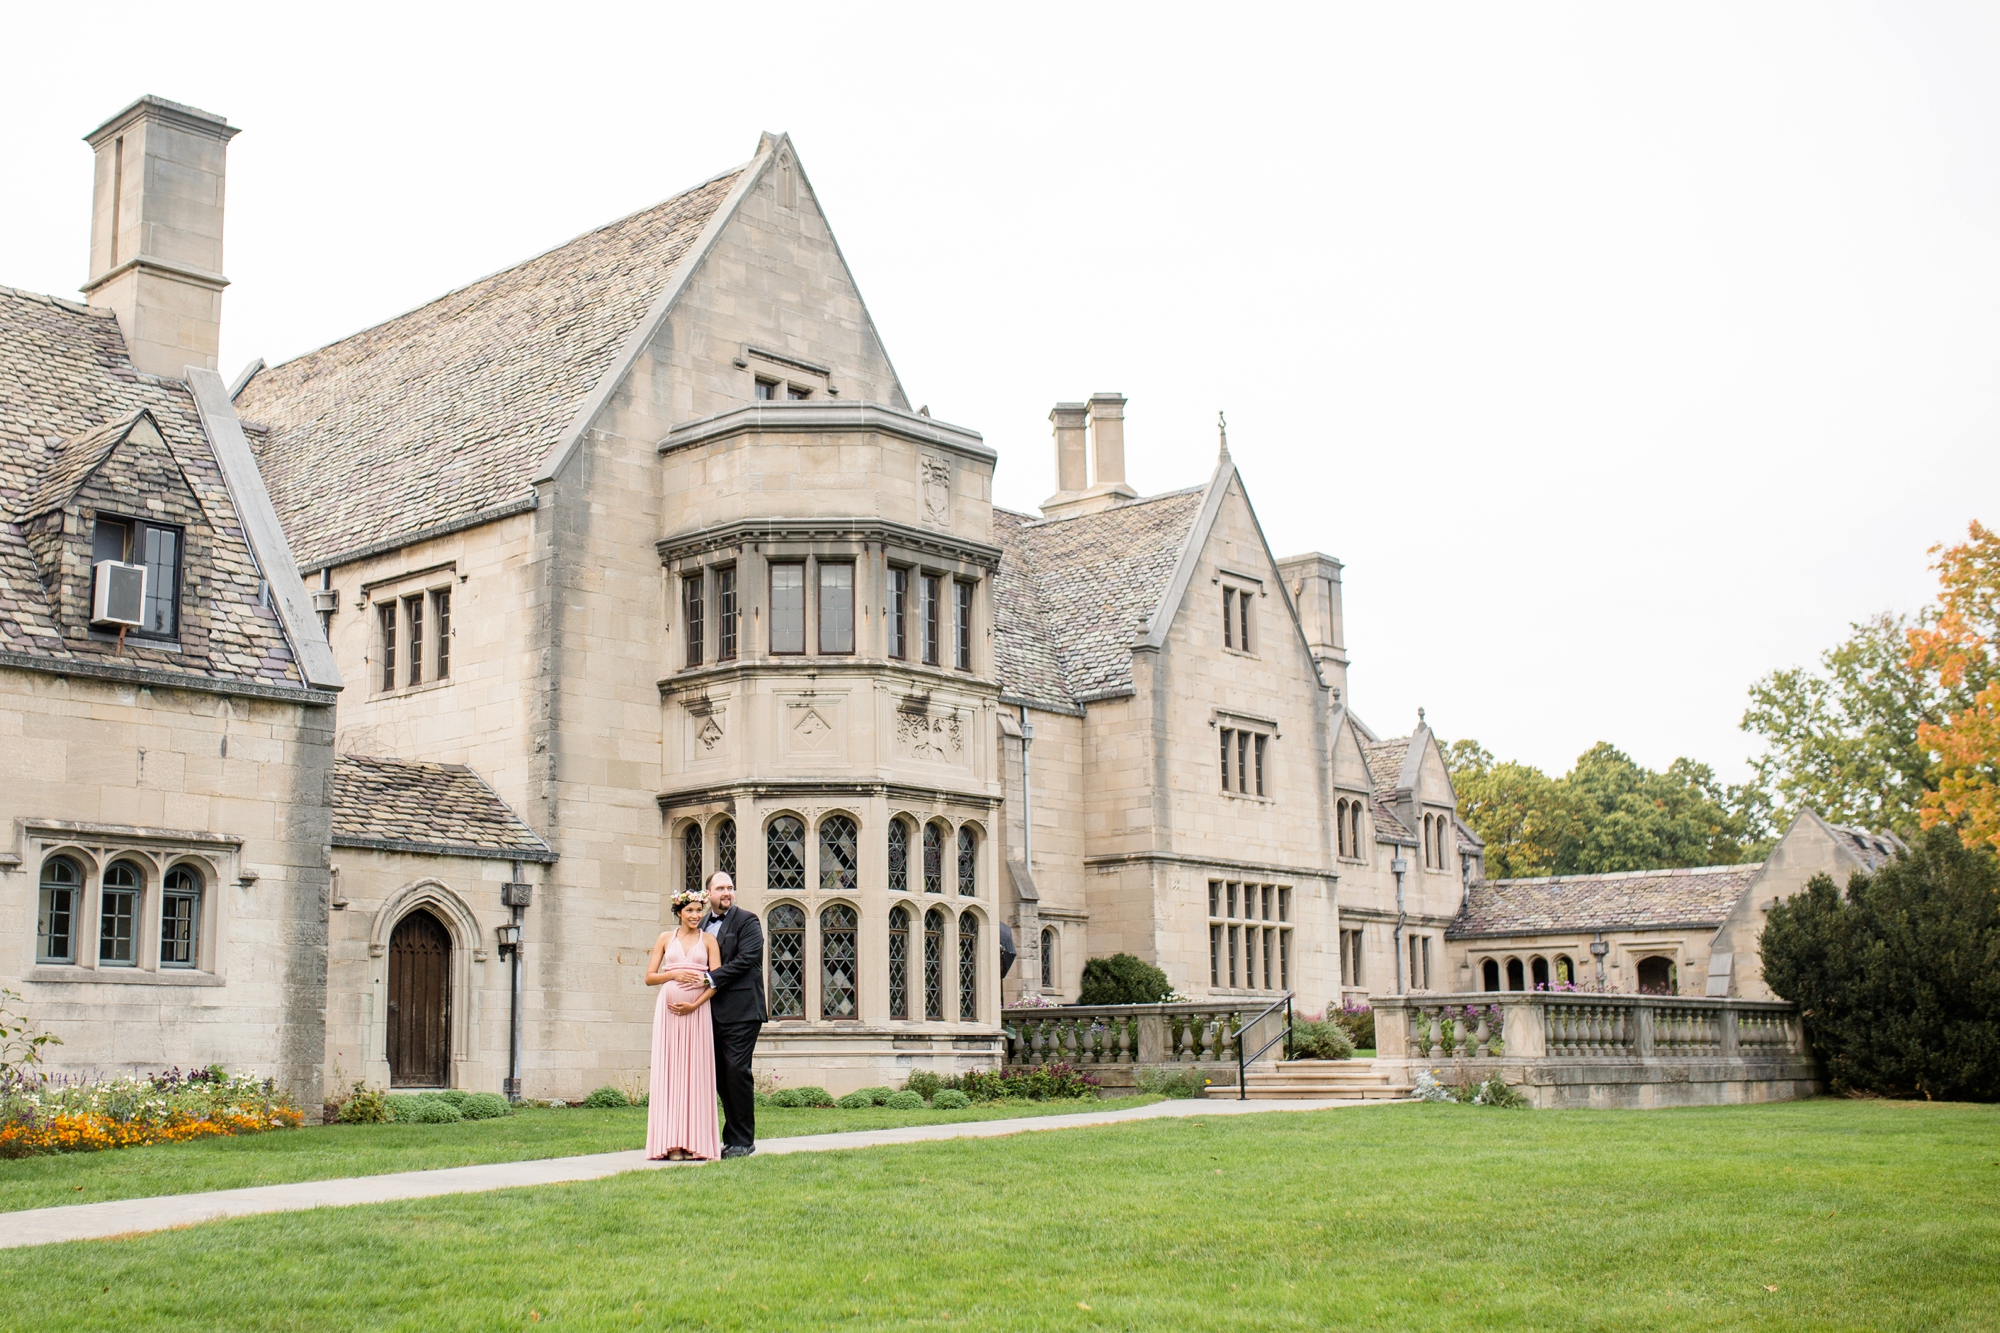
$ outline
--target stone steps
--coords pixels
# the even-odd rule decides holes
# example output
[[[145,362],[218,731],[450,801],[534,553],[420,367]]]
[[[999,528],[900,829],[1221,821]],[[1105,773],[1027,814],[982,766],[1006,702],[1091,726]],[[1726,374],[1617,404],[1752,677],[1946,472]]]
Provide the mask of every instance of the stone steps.
[[[1245,1086],[1249,1100],[1301,1099],[1370,1101],[1399,1099],[1411,1095],[1410,1085],[1391,1083],[1389,1073],[1376,1069],[1373,1060],[1330,1061],[1326,1060],[1299,1060],[1255,1067],[1249,1073]],[[1234,1100],[1239,1097],[1235,1086],[1212,1086],[1207,1090],[1209,1098]]]

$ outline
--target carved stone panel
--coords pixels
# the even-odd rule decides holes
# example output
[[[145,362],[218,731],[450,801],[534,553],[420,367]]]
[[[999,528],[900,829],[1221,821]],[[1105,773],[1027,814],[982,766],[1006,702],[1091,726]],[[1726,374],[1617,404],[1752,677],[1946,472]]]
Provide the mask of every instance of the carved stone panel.
[[[843,765],[847,757],[845,698],[839,693],[813,692],[806,694],[782,696],[776,701],[780,709],[779,726],[779,751],[787,761],[798,762],[824,761]]]
[[[967,765],[967,730],[970,720],[962,710],[942,705],[906,703],[895,712],[895,748],[898,756],[915,760],[963,767]]]
[[[925,523],[941,527],[950,527],[952,522],[951,467],[947,459],[937,455],[921,454],[918,459],[920,502],[920,516]]]
[[[728,697],[704,695],[682,701],[687,715],[682,725],[684,761],[692,766],[725,758],[732,748],[728,742]]]

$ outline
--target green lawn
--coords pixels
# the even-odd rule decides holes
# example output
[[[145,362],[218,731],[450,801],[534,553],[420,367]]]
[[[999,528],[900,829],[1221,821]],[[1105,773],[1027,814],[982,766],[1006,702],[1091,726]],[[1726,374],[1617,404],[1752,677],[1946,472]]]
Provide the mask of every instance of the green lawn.
[[[576,1110],[523,1110],[508,1118],[443,1125],[330,1126],[113,1151],[0,1161],[0,1212],[47,1206],[435,1168],[630,1150],[644,1147],[646,1113],[644,1109]],[[756,1114],[759,1137],[770,1138],[886,1128],[904,1125],[1056,1114],[1144,1105],[1159,1098],[1142,1097],[1100,1102],[986,1104],[958,1112],[763,1108]]]
[[[1993,1329],[2000,1304],[2000,1108],[1827,1100],[1790,1105],[1639,1112],[1535,1112],[1424,1105],[1143,1122],[1115,1127],[743,1161],[556,1187],[224,1222],[136,1239],[0,1252],[0,1327],[27,1329],[821,1328],[1182,1329]]]

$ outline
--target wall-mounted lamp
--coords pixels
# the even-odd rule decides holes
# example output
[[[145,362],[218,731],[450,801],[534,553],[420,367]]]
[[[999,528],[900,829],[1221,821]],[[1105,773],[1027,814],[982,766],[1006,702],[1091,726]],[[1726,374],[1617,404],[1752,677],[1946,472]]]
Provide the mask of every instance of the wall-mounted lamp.
[[[517,948],[521,940],[521,925],[510,923],[496,927],[496,942],[503,951]]]

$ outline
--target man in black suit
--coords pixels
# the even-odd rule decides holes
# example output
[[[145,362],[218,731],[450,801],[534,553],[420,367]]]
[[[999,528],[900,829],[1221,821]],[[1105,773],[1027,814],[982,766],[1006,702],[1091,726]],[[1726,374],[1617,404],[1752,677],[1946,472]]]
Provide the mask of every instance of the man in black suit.
[[[735,889],[730,874],[719,870],[710,875],[707,888],[710,913],[702,929],[716,938],[721,962],[707,978],[716,991],[708,1005],[713,1023],[716,1083],[725,1118],[722,1157],[748,1156],[755,1151],[754,1085],[752,1059],[760,1029],[767,1016],[763,983],[764,939],[757,915],[734,906]]]

